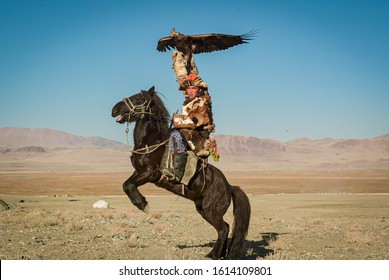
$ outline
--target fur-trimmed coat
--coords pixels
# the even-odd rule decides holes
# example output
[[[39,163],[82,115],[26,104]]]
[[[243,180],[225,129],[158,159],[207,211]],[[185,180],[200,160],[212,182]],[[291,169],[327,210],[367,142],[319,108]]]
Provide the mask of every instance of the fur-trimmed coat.
[[[185,102],[182,108],[182,115],[176,114],[173,115],[173,123],[176,128],[181,129],[196,129],[196,128],[209,130],[208,131],[212,133],[215,129],[212,118],[212,114],[211,97],[208,95],[202,95],[196,97],[192,100],[187,103]]]

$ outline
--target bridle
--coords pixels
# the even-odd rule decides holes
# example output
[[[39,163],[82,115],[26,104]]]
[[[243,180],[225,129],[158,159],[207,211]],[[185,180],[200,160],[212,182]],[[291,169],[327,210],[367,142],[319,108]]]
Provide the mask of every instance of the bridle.
[[[130,98],[128,97],[122,100],[129,110],[129,114],[127,122],[129,122],[131,116],[142,115],[139,117],[143,118],[145,114],[149,114],[149,115],[153,114],[151,110],[150,103],[151,105],[151,100],[145,100],[143,104],[138,105],[134,105]]]
[[[130,98],[128,97],[122,100],[129,110],[129,114],[127,122],[127,127],[125,131],[126,133],[127,144],[129,145],[128,135],[129,131],[129,127],[130,119],[131,116],[142,115],[140,116],[141,120],[146,114],[152,115],[153,114],[151,110],[150,103],[151,105],[151,100],[147,101],[146,99],[143,104],[138,105],[134,105]],[[168,142],[168,139],[160,143],[149,146],[146,145],[144,148],[140,148],[136,150],[130,150],[131,153],[140,154],[148,154],[152,153],[158,149],[160,147],[164,145]]]

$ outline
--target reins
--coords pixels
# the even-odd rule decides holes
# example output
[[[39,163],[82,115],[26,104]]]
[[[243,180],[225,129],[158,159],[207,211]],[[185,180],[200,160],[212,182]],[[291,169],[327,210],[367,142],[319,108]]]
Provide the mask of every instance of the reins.
[[[146,145],[144,148],[140,148],[135,150],[130,150],[131,153],[139,154],[143,155],[152,153],[158,149],[160,147],[166,144],[169,140],[169,139],[166,140],[158,144],[153,145],[149,146]]]

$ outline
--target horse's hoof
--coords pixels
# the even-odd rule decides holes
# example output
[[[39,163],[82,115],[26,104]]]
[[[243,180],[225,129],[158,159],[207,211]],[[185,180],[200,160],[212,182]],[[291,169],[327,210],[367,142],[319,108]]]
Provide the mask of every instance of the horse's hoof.
[[[219,258],[217,258],[211,253],[210,253],[205,256],[205,257],[213,260],[217,260]]]
[[[147,203],[146,205],[142,211],[147,214],[149,214],[149,206]]]

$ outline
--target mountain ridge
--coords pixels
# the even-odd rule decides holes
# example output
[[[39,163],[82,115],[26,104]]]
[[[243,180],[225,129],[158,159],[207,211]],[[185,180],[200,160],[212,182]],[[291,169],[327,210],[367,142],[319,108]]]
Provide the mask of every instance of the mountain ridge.
[[[221,161],[215,163],[210,159],[210,163],[222,169],[310,169],[389,169],[389,133],[379,136],[366,139],[340,139],[328,138],[318,139],[300,138],[286,142],[265,138],[260,138],[249,136],[236,136],[215,134],[221,155]],[[0,128],[0,170],[22,170],[48,168],[60,169],[64,166],[69,169],[81,170],[108,169],[128,169],[130,165],[127,152],[129,147],[123,143],[97,136],[90,137],[78,136],[65,132],[51,129],[9,128]]]
[[[81,148],[96,147],[107,148],[128,146],[120,142],[99,136],[92,136],[88,137],[75,135],[64,131],[46,128],[27,128],[5,127],[0,129],[0,147],[12,147],[14,148],[32,146],[39,146],[47,148],[56,148],[60,147],[67,148]],[[228,135],[220,134],[215,134],[218,140],[226,143],[231,142],[235,144],[247,145],[258,144],[283,146],[292,144],[303,145],[309,145],[313,144],[320,145],[327,145],[344,146],[337,143],[345,143],[352,145],[362,144],[367,142],[378,141],[384,142],[389,139],[389,134],[385,134],[371,138],[359,139],[343,139],[329,138],[313,139],[306,137],[302,137],[287,141],[281,141],[268,138],[262,138],[251,136]]]
[[[79,136],[63,131],[45,128],[23,128],[7,127],[5,128],[0,128],[0,147],[15,148],[34,146],[52,149],[55,148],[106,148],[123,150],[128,148],[128,146],[120,142],[97,136],[87,137],[83,136]]]

